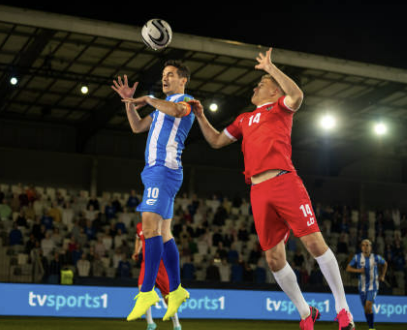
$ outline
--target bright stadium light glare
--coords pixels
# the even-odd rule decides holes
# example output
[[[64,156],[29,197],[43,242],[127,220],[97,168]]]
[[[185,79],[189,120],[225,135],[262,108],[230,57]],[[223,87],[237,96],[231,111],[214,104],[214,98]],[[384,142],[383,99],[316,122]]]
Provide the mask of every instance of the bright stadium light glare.
[[[18,81],[19,80],[15,77],[12,77],[10,80],[10,84],[13,85],[17,85]]]
[[[374,126],[374,131],[376,134],[377,135],[382,136],[380,135],[385,135],[387,132],[387,126],[383,123],[376,123]]]
[[[88,87],[85,85],[84,84],[81,88],[81,93],[83,94],[87,94],[89,91]]]
[[[329,130],[333,129],[336,125],[336,118],[331,115],[325,115],[321,118],[320,123],[321,127],[326,130]]]
[[[218,110],[218,105],[215,103],[211,103],[209,107],[210,111],[215,112]]]

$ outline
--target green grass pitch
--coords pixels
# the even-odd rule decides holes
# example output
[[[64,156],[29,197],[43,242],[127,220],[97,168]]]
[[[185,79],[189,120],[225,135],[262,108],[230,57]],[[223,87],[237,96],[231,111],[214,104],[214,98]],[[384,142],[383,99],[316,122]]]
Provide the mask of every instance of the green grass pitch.
[[[126,322],[125,320],[113,319],[66,318],[55,318],[13,317],[0,317],[0,329],[3,330],[139,330],[146,329],[146,324],[144,320],[132,322]],[[182,330],[223,330],[227,329],[240,330],[269,330],[273,329],[280,330],[299,330],[299,322],[265,321],[215,320],[187,320],[181,320]],[[407,326],[406,324],[376,324],[376,330],[405,330]],[[317,322],[315,326],[315,330],[337,330],[339,326],[335,322]],[[163,322],[160,320],[155,320],[158,326],[156,330],[172,330],[172,322]],[[367,323],[356,323],[356,330],[368,329]]]

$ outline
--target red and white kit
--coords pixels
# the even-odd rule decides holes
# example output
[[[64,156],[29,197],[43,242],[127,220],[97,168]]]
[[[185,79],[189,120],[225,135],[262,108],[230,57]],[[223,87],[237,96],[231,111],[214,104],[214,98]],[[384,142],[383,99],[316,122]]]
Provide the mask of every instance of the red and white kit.
[[[251,200],[256,230],[263,250],[267,250],[275,246],[283,239],[288,240],[290,227],[293,231],[295,236],[300,237],[311,233],[320,231],[314,214],[309,196],[292,163],[291,156],[292,152],[291,135],[294,111],[285,104],[285,96],[281,96],[277,102],[260,105],[255,111],[241,114],[237,117],[235,121],[224,130],[225,134],[230,138],[235,140],[242,138],[242,151],[244,155],[245,169],[245,179],[247,183],[251,184],[251,177],[268,170],[277,169],[288,171],[289,173],[281,175],[252,186],[251,193]]]
[[[161,260],[156,280],[156,286],[160,291],[163,297],[169,294],[170,291],[168,275],[164,265],[163,260]],[[138,280],[138,286],[142,285],[144,277],[145,271],[145,240],[142,229],[142,223],[138,223],[136,227],[136,234],[138,238],[142,241],[142,248],[143,260],[141,264],[141,268]]]

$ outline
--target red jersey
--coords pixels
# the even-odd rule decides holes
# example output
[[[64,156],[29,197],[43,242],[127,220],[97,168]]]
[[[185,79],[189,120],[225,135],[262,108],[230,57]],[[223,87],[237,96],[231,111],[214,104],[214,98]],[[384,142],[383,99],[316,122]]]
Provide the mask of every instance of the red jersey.
[[[233,123],[223,130],[230,139],[236,140],[242,137],[242,151],[244,155],[245,169],[244,173],[247,184],[251,184],[251,177],[257,174],[273,169],[278,169],[290,171],[295,171],[291,158],[292,151],[291,140],[291,135],[294,111],[285,104],[285,96],[281,96],[276,103],[269,103],[259,106],[255,111],[244,113],[238,116]]]

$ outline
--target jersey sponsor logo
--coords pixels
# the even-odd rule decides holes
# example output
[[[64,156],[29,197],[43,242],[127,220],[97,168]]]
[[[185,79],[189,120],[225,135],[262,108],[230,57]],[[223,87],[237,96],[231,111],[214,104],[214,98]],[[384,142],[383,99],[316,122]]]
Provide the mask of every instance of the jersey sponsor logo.
[[[147,199],[146,202],[147,205],[153,206],[157,201],[157,199]]]

